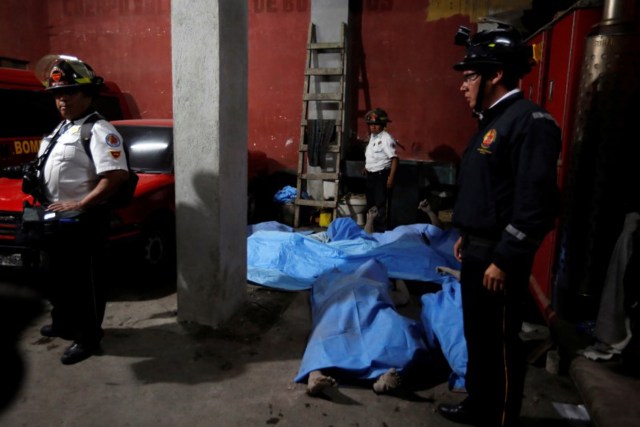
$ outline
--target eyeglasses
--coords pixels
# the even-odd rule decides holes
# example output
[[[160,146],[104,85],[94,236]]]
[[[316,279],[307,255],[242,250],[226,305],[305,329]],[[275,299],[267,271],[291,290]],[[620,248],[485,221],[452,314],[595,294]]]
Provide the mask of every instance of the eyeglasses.
[[[476,72],[471,72],[473,73],[464,74],[463,77],[463,83],[467,83],[467,84],[476,80],[480,75],[480,74]]]

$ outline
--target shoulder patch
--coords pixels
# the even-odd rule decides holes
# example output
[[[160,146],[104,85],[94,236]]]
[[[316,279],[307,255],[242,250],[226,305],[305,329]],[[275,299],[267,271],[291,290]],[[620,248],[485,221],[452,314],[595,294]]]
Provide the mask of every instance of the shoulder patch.
[[[111,147],[115,148],[121,146],[121,141],[118,135],[113,133],[109,133],[105,138],[105,141],[108,146]]]
[[[115,159],[119,159],[122,153],[120,150],[110,150],[109,152],[111,156]]]

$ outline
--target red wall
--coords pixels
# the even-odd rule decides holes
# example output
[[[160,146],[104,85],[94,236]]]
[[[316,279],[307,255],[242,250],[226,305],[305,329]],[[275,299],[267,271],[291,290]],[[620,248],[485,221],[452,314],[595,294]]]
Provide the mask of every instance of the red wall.
[[[271,172],[284,169],[296,170],[297,166],[302,107],[302,100],[307,38],[310,15],[309,0],[283,1],[285,0],[250,0],[248,25],[249,29],[248,63],[249,71],[248,91],[249,95],[248,110],[249,127],[248,131],[249,149],[265,152],[269,158],[269,168]]]
[[[170,0],[1,0],[0,5],[0,56],[30,61],[29,68],[33,69],[39,58],[46,54],[67,54],[76,56],[88,62],[103,78],[117,82],[123,92],[128,94],[133,114],[146,118],[172,118],[171,41]]]
[[[458,25],[470,25],[468,18],[460,15],[428,23],[429,0],[408,1],[364,1],[361,12],[353,12],[351,18],[351,64],[357,73],[352,84],[356,89],[354,134],[349,142],[354,144],[367,139],[367,129],[362,118],[368,109],[383,107],[393,120],[388,129],[400,142],[400,159],[454,161],[461,153],[475,125],[467,105],[459,91],[460,77],[451,67],[464,53],[462,48],[453,46],[453,38]],[[249,10],[249,147],[268,153],[272,170],[297,168],[297,151],[299,140],[305,58],[310,11],[309,1],[303,0],[251,0]]]
[[[49,10],[48,20],[50,52],[55,53],[65,53],[77,56],[91,64],[98,74],[109,80],[115,81],[123,91],[128,92],[134,102],[133,109],[134,115],[138,111],[142,118],[172,118],[171,39],[170,0],[128,0],[106,1],[72,0],[48,0]]]
[[[47,25],[47,2],[39,0],[1,0],[0,5],[0,56],[25,61],[34,61],[46,54],[48,50]]]
[[[367,129],[362,117],[371,108],[380,107],[386,110],[392,121],[387,130],[399,141],[401,146],[398,152],[401,159],[422,160],[449,160],[460,154],[473,130],[474,122],[471,118],[469,107],[460,93],[460,74],[452,69],[452,65],[463,57],[464,49],[454,46],[453,39],[459,25],[470,26],[468,18],[459,15],[431,22],[427,22],[430,0],[410,1],[364,2],[361,23],[361,34],[364,57],[363,68],[367,78],[360,87],[358,97],[358,139],[367,139]]]
[[[400,157],[407,160],[454,160],[460,154],[475,125],[468,108],[459,92],[460,76],[450,68],[463,54],[463,49],[452,44],[457,25],[470,25],[468,17],[459,15],[428,21],[430,0],[361,1],[361,10],[352,10],[351,19],[353,54],[349,59],[357,66],[354,134],[351,142],[368,138],[362,117],[369,108],[378,107],[386,109],[392,120],[388,130],[401,142]],[[3,0],[0,5],[0,55],[35,61],[46,53],[64,53],[78,56],[93,66],[100,75],[115,82],[130,96],[134,113],[144,118],[172,117],[171,49],[170,0]],[[296,169],[302,104],[303,76],[310,11],[310,0],[249,0],[249,48],[249,148],[267,153],[270,159],[270,171]]]

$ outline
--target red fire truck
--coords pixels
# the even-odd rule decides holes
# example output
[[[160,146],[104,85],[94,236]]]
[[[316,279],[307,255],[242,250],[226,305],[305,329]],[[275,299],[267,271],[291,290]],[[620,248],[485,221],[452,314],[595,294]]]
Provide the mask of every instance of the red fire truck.
[[[44,87],[32,71],[0,67],[0,103],[5,106],[3,113],[0,117],[0,167],[4,166],[24,164],[36,156],[42,137],[50,132],[61,120],[50,93],[44,92]],[[109,120],[116,120],[133,118],[125,96],[115,82],[105,82],[104,89],[96,100],[96,108]]]

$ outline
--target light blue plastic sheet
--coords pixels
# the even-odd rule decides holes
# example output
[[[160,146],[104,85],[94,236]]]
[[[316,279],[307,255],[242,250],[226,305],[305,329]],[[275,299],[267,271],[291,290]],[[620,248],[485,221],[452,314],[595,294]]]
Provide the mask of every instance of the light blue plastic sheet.
[[[437,272],[436,267],[445,266],[459,271],[461,265],[453,256],[453,246],[459,235],[455,230],[442,230],[430,224],[415,224],[402,226],[384,233],[367,234],[350,218],[338,218],[331,223],[326,232],[316,235],[309,231],[297,232],[291,227],[275,222],[257,224],[248,228],[248,280],[254,283],[285,290],[312,290],[313,332],[305,353],[296,381],[303,382],[312,370],[332,368],[347,370],[353,379],[369,379],[377,377],[391,367],[401,368],[419,353],[439,348],[453,370],[448,381],[451,390],[463,390],[467,360],[466,343],[464,337],[459,282],[454,278]],[[422,296],[423,305],[419,325],[425,338],[421,342],[415,335],[416,324],[395,312],[388,296],[388,277],[409,280],[428,281],[442,284],[442,290]],[[378,353],[386,353],[386,359],[374,355]]]
[[[427,293],[421,296],[422,305],[421,318],[422,325],[425,331],[427,347],[431,349],[440,348],[452,371],[449,377],[449,389],[463,391],[465,387],[465,377],[468,359],[467,354],[466,342],[464,337],[463,324],[462,303],[460,291],[460,283],[453,276],[445,275],[442,284],[442,290],[434,293]]]
[[[274,201],[284,204],[287,203],[291,203],[295,200],[297,193],[297,188],[290,186],[284,186],[281,190],[277,191],[273,198]]]
[[[436,272],[436,267],[443,266],[459,269],[459,264],[453,256],[453,244],[457,238],[457,233],[453,230],[444,231],[430,224],[416,224],[401,226],[389,231],[368,235],[350,218],[338,218],[331,223],[326,233],[331,239],[327,242],[322,242],[306,234],[273,229],[273,222],[264,228],[259,224],[252,227],[247,242],[247,278],[251,283],[287,290],[305,290],[310,288],[312,283],[324,273],[337,269],[345,273],[353,272],[367,260],[376,259],[386,267],[389,277],[407,280],[429,281],[439,283],[444,279]]]
[[[257,224],[252,224],[248,225],[247,230],[247,237],[257,231],[268,231],[266,230],[272,231],[293,232],[296,230],[292,227],[275,221],[267,221],[269,222],[264,222]]]
[[[411,363],[429,362],[429,356],[422,338],[419,323],[401,315],[396,311],[389,294],[390,285],[385,268],[381,263],[374,260],[368,260],[353,273],[347,274],[337,271],[327,272],[314,282],[311,293],[312,321],[312,331],[304,353],[299,371],[295,378],[295,382],[306,382],[310,372],[314,370],[339,370],[341,380],[364,380],[375,379],[393,367],[400,372]]]

